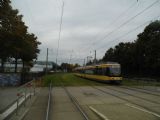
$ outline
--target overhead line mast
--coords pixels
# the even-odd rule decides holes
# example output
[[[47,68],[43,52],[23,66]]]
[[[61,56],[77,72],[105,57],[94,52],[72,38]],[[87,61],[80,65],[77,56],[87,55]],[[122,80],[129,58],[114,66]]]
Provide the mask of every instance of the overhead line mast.
[[[63,15],[64,7],[64,0],[62,4],[62,9],[60,22],[60,26],[58,40],[58,44],[56,58],[56,70],[57,72],[57,67],[58,59],[59,45],[60,40],[61,36],[62,22]]]

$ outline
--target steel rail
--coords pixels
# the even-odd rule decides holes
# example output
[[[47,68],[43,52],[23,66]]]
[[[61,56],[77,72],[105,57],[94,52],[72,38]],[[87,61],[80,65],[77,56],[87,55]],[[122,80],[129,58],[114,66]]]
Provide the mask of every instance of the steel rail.
[[[80,106],[78,102],[75,97],[71,95],[67,89],[68,88],[63,87],[71,100],[73,103],[77,108],[83,116],[85,119],[85,120],[89,120],[88,116],[87,115],[84,111]]]
[[[83,109],[82,109],[77,100],[73,95],[71,95],[67,88],[64,86],[62,82],[61,81],[61,85],[62,87],[65,91],[74,105],[75,105],[78,110],[84,118],[85,120],[89,120],[89,117],[88,116]]]
[[[128,102],[129,103],[139,106],[145,109],[155,113],[158,114],[157,111],[151,109],[147,107],[132,101],[125,98],[119,96],[115,94],[113,94],[109,92],[98,88],[94,86],[95,87],[91,86],[89,87],[91,87],[102,92],[106,94],[108,94],[115,97]],[[106,88],[105,87],[105,89],[106,89]]]
[[[128,95],[136,98],[144,100],[148,102],[159,104],[160,104],[160,102],[159,102],[145,98],[135,95],[122,91],[114,89],[115,88],[109,88],[111,87],[107,88],[109,87],[104,87],[111,90],[116,91],[120,93]],[[132,91],[133,91],[133,90],[132,89]]]
[[[46,112],[46,119],[44,120],[49,120],[49,116],[50,108],[51,96],[52,83],[50,83],[49,89],[48,102]]]
[[[149,94],[151,95],[160,97],[160,94],[152,93],[155,91],[149,91],[144,89],[140,89],[136,87],[129,88],[124,86],[120,86],[120,87],[125,89],[134,90],[142,93]]]
[[[149,89],[151,90],[147,89],[138,87],[133,87],[135,88],[143,90],[149,91],[153,92],[158,93],[160,92],[159,90],[155,90]],[[156,86],[155,85],[155,87],[156,87]]]

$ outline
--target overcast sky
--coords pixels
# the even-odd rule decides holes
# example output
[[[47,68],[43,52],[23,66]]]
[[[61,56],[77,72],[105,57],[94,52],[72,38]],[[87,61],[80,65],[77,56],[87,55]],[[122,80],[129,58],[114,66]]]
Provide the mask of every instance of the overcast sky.
[[[64,0],[64,9],[61,35],[59,43],[58,64],[65,62],[78,63],[82,65],[84,58],[87,58],[88,55],[94,57],[94,50],[98,51],[97,52],[97,58],[99,59],[103,57],[107,49],[114,46],[120,42],[134,41],[137,37],[137,34],[143,31],[144,27],[152,21],[160,18],[160,0],[97,0]],[[29,32],[33,33],[37,36],[39,41],[42,43],[39,47],[41,51],[38,57],[38,60],[46,60],[46,49],[49,48],[49,61],[55,61],[58,44],[58,37],[60,26],[60,20],[62,9],[62,0],[12,0],[12,6],[19,10],[20,14],[24,15],[23,20],[29,28]],[[148,7],[154,3],[155,3],[152,7]]]

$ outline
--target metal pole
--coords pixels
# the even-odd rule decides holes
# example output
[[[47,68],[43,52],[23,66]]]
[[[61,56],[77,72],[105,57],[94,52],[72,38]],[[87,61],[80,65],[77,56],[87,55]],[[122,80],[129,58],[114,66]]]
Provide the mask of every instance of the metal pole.
[[[35,86],[36,82],[34,78],[34,97],[35,95]]]
[[[26,86],[25,89],[25,97],[24,106],[26,106]]]
[[[95,52],[95,59],[94,63],[96,64],[96,49]]]
[[[47,51],[46,62],[46,75],[48,71],[48,49],[47,47]]]
[[[50,108],[51,94],[51,86],[52,86],[50,82],[49,90],[48,103],[46,113],[46,119],[44,120],[49,120],[49,116]]]
[[[19,99],[19,95],[17,99],[17,104],[16,115],[18,115],[18,109],[19,105],[18,107]]]
[[[64,7],[64,3],[63,1],[61,14],[60,25],[59,33],[58,40],[58,44],[56,56],[56,71],[57,71],[58,57],[59,48],[59,44],[61,36],[62,22],[63,15]]]
[[[69,64],[71,64],[71,62],[73,50],[72,50],[70,55]]]
[[[31,88],[29,88],[30,90],[29,89],[30,95],[30,100],[31,98]]]
[[[88,62],[88,57],[90,56],[87,56],[87,58],[86,65]]]
[[[85,65],[85,58],[84,60],[84,67]]]

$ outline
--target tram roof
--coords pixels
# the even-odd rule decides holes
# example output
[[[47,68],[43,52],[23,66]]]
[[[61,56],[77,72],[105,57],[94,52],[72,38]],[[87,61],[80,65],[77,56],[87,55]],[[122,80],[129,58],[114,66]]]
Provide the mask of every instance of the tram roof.
[[[108,67],[111,66],[120,66],[120,64],[118,63],[105,63],[107,64],[102,64],[92,65],[80,67],[76,68],[75,70],[88,69],[101,68],[107,67],[108,65]]]

